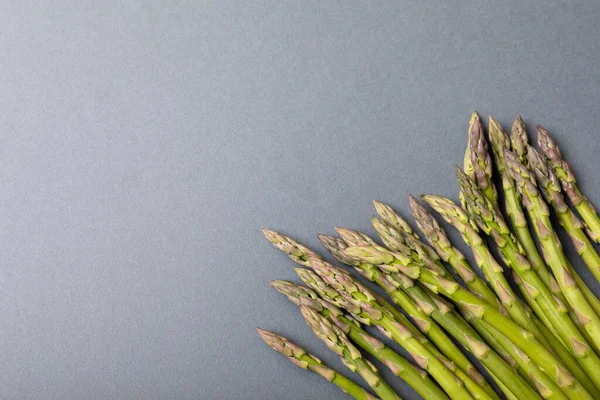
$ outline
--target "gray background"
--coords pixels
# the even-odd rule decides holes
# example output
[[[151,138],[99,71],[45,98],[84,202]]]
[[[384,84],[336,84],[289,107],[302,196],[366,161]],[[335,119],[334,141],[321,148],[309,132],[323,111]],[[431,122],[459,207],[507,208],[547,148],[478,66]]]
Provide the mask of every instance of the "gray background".
[[[541,121],[555,134],[588,195],[600,202],[600,182],[597,171],[600,88],[600,4],[595,1],[553,1],[459,2],[439,1],[133,1],[75,2],[69,1],[5,1],[0,8],[0,236],[0,301],[0,397],[10,399],[165,399],[258,399],[345,398],[335,387],[293,366],[261,342],[253,329],[258,326],[287,335],[338,368],[343,368],[306,327],[292,305],[265,284],[270,278],[294,279],[291,262],[266,242],[258,228],[275,228],[320,250],[315,235],[341,225],[371,232],[372,198],[385,200],[407,215],[406,194],[434,193],[457,197],[453,166],[462,160],[470,111],[495,115],[507,128],[519,111],[531,127]],[[395,381],[406,398],[415,394]]]

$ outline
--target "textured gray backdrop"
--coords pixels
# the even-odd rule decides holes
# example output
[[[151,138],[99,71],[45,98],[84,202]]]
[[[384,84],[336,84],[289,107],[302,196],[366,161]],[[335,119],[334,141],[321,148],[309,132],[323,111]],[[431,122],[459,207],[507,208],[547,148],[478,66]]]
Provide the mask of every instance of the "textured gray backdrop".
[[[46,1],[5,1],[0,8],[0,236],[0,322],[0,399],[344,399],[335,387],[293,366],[258,340],[256,325],[286,335],[340,369],[341,365],[311,333],[294,307],[265,284],[271,278],[293,279],[292,263],[264,240],[259,227],[279,230],[319,249],[315,232],[332,232],[332,226],[354,227],[370,233],[371,199],[382,199],[407,214],[406,194],[435,193],[456,197],[453,167],[462,160],[470,111],[494,114],[507,128],[519,111],[531,127],[542,121],[557,137],[588,195],[600,203],[600,182],[597,173],[600,90],[600,4],[596,1],[539,1],[473,2],[423,1],[131,1],[76,2]],[[396,381],[406,399],[415,394]]]

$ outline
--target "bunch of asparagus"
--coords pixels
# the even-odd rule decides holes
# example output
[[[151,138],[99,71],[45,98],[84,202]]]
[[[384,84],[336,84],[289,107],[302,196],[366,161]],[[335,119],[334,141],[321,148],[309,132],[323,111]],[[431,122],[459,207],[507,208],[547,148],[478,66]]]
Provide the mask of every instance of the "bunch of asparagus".
[[[277,279],[269,284],[299,307],[308,326],[350,370],[359,374],[372,392],[366,390],[283,337],[261,329],[257,330],[266,343],[300,367],[316,373],[356,399],[400,399],[383,379],[369,357],[410,385],[423,399],[573,399],[600,399],[600,302],[573,268],[556,231],[563,228],[576,252],[600,281],[600,257],[594,243],[600,243],[600,219],[593,205],[579,190],[573,172],[546,129],[537,125],[538,150],[529,145],[526,127],[519,115],[508,136],[490,115],[487,138],[479,114],[472,113],[463,168],[457,167],[460,204],[441,196],[425,195],[419,200],[409,195],[410,209],[421,236],[388,205],[375,200],[376,217],[371,220],[382,244],[361,232],[336,227],[339,236],[317,235],[326,250],[346,268],[337,267],[323,260],[318,253],[275,231],[262,230],[269,241],[303,268],[294,268],[303,285]],[[471,265],[448,236],[433,212],[457,231],[471,251],[476,265]],[[387,295],[386,299],[367,287],[359,278],[364,278],[380,286]],[[407,351],[407,358],[390,348],[385,341],[394,341]],[[377,328],[383,337],[377,339],[369,326]],[[553,214],[561,227],[553,225]]]

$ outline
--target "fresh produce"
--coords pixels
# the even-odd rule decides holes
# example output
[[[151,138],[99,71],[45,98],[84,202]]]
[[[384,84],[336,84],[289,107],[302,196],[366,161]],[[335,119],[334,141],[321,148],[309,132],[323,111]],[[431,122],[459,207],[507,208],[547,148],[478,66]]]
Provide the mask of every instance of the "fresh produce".
[[[462,168],[457,168],[460,204],[439,195],[423,195],[421,201],[409,195],[410,210],[423,238],[390,205],[374,200],[376,215],[370,220],[382,243],[362,232],[336,227],[339,237],[323,234],[317,235],[322,244],[347,270],[326,262],[317,252],[278,232],[264,229],[265,238],[303,268],[294,269],[305,286],[287,280],[271,280],[270,285],[298,306],[310,329],[381,399],[399,399],[401,395],[385,382],[367,356],[374,358],[426,400],[500,400],[500,395],[508,399],[590,400],[600,398],[600,301],[575,270],[556,231],[564,228],[574,249],[597,279],[589,285],[600,283],[600,256],[594,244],[600,242],[600,218],[592,204],[579,190],[573,172],[546,130],[537,125],[538,150],[529,145],[526,126],[519,114],[507,136],[500,124],[490,115],[487,135],[480,115],[472,113],[468,126],[468,140]],[[281,336],[259,329],[259,333],[267,344],[299,366],[319,374],[356,399],[375,399],[364,387],[328,367],[319,360]],[[459,232],[475,261],[470,263],[427,206]],[[384,297],[360,281],[363,277],[383,289]],[[405,356],[393,349],[392,341],[401,346]]]
[[[321,360],[285,338],[272,332],[257,328],[257,330],[262,339],[274,350],[287,357],[292,363],[301,368],[309,370],[319,375],[323,378],[339,387],[343,391],[358,400],[375,400],[376,398],[357,384],[339,373],[323,364]]]
[[[554,275],[562,291],[581,324],[593,342],[589,343],[596,349],[600,348],[600,319],[586,299],[574,279],[576,273],[572,267],[563,250],[562,245],[551,223],[549,210],[538,189],[534,178],[529,171],[512,153],[508,152],[506,157],[508,168],[516,183],[539,241],[540,241],[547,265],[551,267]]]
[[[595,208],[591,203],[580,191],[576,183],[576,179],[569,165],[563,158],[560,150],[555,142],[550,136],[549,132],[539,124],[537,130],[538,145],[550,164],[554,169],[562,185],[564,191],[587,225],[590,236],[595,242],[600,243],[600,219]]]
[[[331,351],[339,355],[342,361],[350,370],[359,374],[376,393],[380,396],[381,400],[400,400],[400,398],[386,382],[378,375],[377,370],[369,361],[364,359],[360,351],[351,343],[342,330],[320,315],[314,309],[304,306],[300,306],[302,314],[306,322],[313,331],[327,346]]]
[[[332,303],[322,298],[312,289],[287,281],[271,281],[270,284],[291,301],[297,305],[311,308],[320,314],[344,332],[353,343],[376,358],[392,371],[392,373],[402,379],[412,387],[424,398],[435,400],[447,400],[448,396],[435,383],[425,371],[411,363],[380,340],[369,334],[358,321],[346,314]],[[299,276],[303,272],[307,274],[303,279],[321,280],[317,275],[308,270],[299,268]],[[323,281],[320,286],[326,286]]]

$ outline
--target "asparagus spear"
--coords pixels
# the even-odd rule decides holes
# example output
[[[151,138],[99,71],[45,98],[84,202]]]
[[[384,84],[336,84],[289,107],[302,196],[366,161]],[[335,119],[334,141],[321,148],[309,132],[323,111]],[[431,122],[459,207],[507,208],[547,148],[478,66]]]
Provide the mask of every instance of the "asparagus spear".
[[[374,199],[373,203],[377,213],[380,217],[383,222],[400,232],[405,232],[414,237],[418,239],[418,235],[414,232],[408,222],[401,217],[388,205]]]
[[[566,397],[560,388],[552,381],[550,377],[539,369],[532,361],[516,348],[506,337],[496,330],[479,321],[475,318],[471,317],[472,323],[475,328],[487,341],[495,349],[501,348],[508,352],[512,360],[516,361],[526,377],[531,379],[540,394],[549,399],[566,399]],[[351,241],[346,240],[347,244],[356,246],[373,244],[373,240],[359,240],[368,236],[355,231],[343,230],[337,229],[340,234],[344,233],[343,238],[349,237]],[[413,254],[412,260],[416,262],[420,262],[424,265],[435,266],[437,271],[446,272],[441,264],[423,263],[422,257],[428,257],[423,252],[418,255]],[[385,238],[396,237],[399,233],[392,234],[393,228],[385,229],[385,227],[379,226]],[[492,298],[491,305],[495,305],[498,310],[505,311],[501,305],[497,305],[497,299],[490,291]],[[395,250],[411,253],[405,246],[398,246]],[[470,314],[469,310],[462,310],[468,317]],[[418,298],[422,301],[427,301],[420,292],[421,297]],[[542,336],[543,344],[548,344]],[[486,296],[479,296],[487,301]],[[360,239],[351,242],[355,237]]]
[[[361,387],[336,371],[328,367],[319,359],[315,356],[306,352],[305,350],[283,337],[272,332],[257,328],[258,333],[261,337],[271,348],[287,357],[293,363],[301,368],[309,370],[319,375],[337,386],[343,391],[358,400],[376,400],[376,398]]]
[[[449,200],[432,196],[426,196],[422,198],[437,211],[450,223],[458,229],[466,243],[471,247],[476,261],[499,298],[511,317],[525,329],[535,332],[529,317],[526,312],[517,301],[517,298],[504,276],[502,267],[498,264],[478,233],[477,226],[472,223],[464,211]],[[430,243],[442,258],[456,269],[471,269],[463,254],[456,248],[452,244],[446,233],[427,209],[411,196],[410,201],[415,220]]]
[[[581,221],[571,210],[567,205],[563,196],[558,178],[553,169],[549,168],[547,163],[540,153],[532,147],[528,146],[527,158],[529,162],[530,169],[535,174],[539,189],[546,201],[552,205],[558,216],[559,222],[568,234],[574,247],[587,265],[598,281],[600,281],[600,257],[585,232]],[[578,285],[584,294],[587,300],[597,313],[600,313],[600,302],[579,277],[575,274],[574,276]]]
[[[419,286],[415,286],[410,278],[403,274],[398,273],[395,267],[390,270],[391,274],[384,273],[376,266],[367,262],[356,262],[348,261],[349,257],[344,255],[345,244],[341,241],[335,241],[331,237],[326,245],[341,262],[353,265],[368,279],[374,281],[384,288],[396,303],[405,309],[408,304],[409,315],[413,312],[410,308],[414,301],[419,305],[419,312],[426,318],[432,318],[439,323],[448,331],[467,349],[476,356],[505,390],[508,395],[523,395],[527,398],[537,398],[536,393],[502,358],[506,358],[509,362],[514,363],[508,354],[499,357],[495,352],[486,347],[482,348],[479,344],[484,342],[474,330],[465,322],[442,300],[438,298],[432,300]],[[407,297],[405,292],[410,293],[411,297]]]
[[[536,290],[536,295],[532,296],[539,305],[547,319],[553,324],[560,335],[565,345],[592,379],[597,387],[600,387],[600,375],[594,372],[600,369],[600,360],[590,348],[585,339],[571,320],[567,315],[567,309],[554,298],[535,272],[531,269],[531,265],[525,256],[523,249],[508,229],[501,215],[496,213],[492,205],[458,167],[457,174],[462,191],[470,206],[470,215],[484,232],[493,237],[505,259],[505,263],[518,274],[522,281]]]
[[[424,196],[424,199],[434,206],[446,220],[458,229],[466,243],[471,247],[476,261],[511,317],[516,322],[523,328],[529,331],[547,348],[551,350],[546,338],[533,322],[530,311],[521,303],[504,276],[503,269],[497,262],[478,233],[478,228],[459,207],[449,200],[432,196]],[[452,244],[446,233],[431,214],[415,199],[411,196],[411,207],[416,221],[426,236],[448,263],[456,268],[470,268],[463,254],[456,248]]]
[[[468,389],[472,394],[479,385],[489,394],[493,397],[493,390],[464,354],[460,350],[431,316],[418,307],[407,293],[397,289],[398,284],[380,274],[376,278],[372,274],[373,270],[372,266],[354,261],[343,254],[343,250],[349,246],[345,241],[327,235],[318,235],[321,242],[340,262],[355,267],[357,272],[369,279],[375,281],[386,289],[396,304],[406,311],[422,332],[429,337],[448,359],[455,363],[461,371],[468,375],[464,376],[453,368],[451,369],[465,384]],[[368,243],[373,241],[366,236],[354,231],[338,229],[350,242],[359,243]],[[391,312],[395,307],[380,302],[380,305]]]
[[[563,198],[560,183],[553,169],[548,167],[546,160],[534,149],[528,145],[525,127],[519,115],[511,131],[511,142],[515,150],[514,154],[522,164],[529,167],[543,183],[539,187],[547,202],[554,206],[559,217],[559,221],[569,234],[575,247],[593,271],[600,266],[600,258],[595,250],[591,245],[580,221],[576,215],[570,211]],[[596,313],[600,313],[600,302],[583,281],[577,274],[573,274],[575,280],[581,291]],[[567,302],[562,293],[559,297],[562,301]],[[585,243],[590,244],[585,247]]]
[[[272,230],[262,229],[262,231],[267,240],[284,253],[288,255],[294,262],[304,266],[309,266],[308,257],[320,257],[317,253],[288,237]]]
[[[263,230],[265,237],[297,263],[304,266],[309,266],[313,268],[316,260],[320,260],[320,256],[313,251],[301,245],[291,238],[269,230]],[[436,360],[433,363],[435,373],[426,368],[450,396],[461,396],[466,394],[468,399],[472,396],[463,388],[464,382],[469,382],[469,388],[475,392],[479,386],[466,375],[461,375],[460,385],[456,384],[454,375],[449,370],[446,372],[442,371],[437,363],[441,357],[437,356]],[[421,342],[426,340],[420,335],[417,336],[418,331],[412,329],[412,324],[401,314],[393,314],[397,318],[404,318],[398,321],[396,321],[411,331],[413,337],[409,344],[415,345],[412,341],[416,341],[428,351],[431,352],[432,348]],[[345,308],[346,302],[341,300],[338,293],[333,290],[328,286],[321,289],[320,295],[330,301],[334,302],[339,308]],[[369,291],[369,296],[374,298],[377,303],[386,310],[386,315],[389,316],[393,310],[393,306],[386,302],[379,296]],[[480,379],[478,384],[485,388],[489,386],[479,374]],[[364,323],[374,324],[375,323],[367,318],[357,318]],[[456,369],[453,364],[444,361],[445,368]],[[456,347],[452,341],[448,339],[445,344]],[[353,278],[348,274],[346,274],[347,279],[353,281]],[[473,376],[477,376],[472,372],[476,369],[471,365],[472,370],[470,371]],[[401,336],[395,335],[394,340],[398,341]],[[448,380],[449,374],[454,378]],[[311,286],[315,291],[318,288]],[[307,260],[312,260],[312,264]],[[392,322],[396,320],[391,318]],[[417,358],[418,361],[423,358]],[[399,343],[404,347],[403,343]],[[407,351],[412,352],[408,348]]]
[[[458,368],[449,360],[442,355],[439,350],[432,345],[404,315],[400,313],[390,304],[372,292],[370,294],[375,298],[375,302],[397,322],[404,326],[419,343],[440,361],[454,374],[458,384],[462,387],[463,385],[474,398],[484,400],[498,399],[497,395],[492,391],[489,394],[486,389],[491,389],[483,377],[477,371],[470,375],[480,378],[477,383],[468,375]],[[323,282],[319,277],[307,270],[298,269],[297,271],[301,279],[309,286],[318,292],[321,296],[331,300],[342,307],[345,302],[343,296],[334,289],[334,294],[331,293],[331,286]],[[354,279],[346,272],[336,268],[318,259],[312,267],[321,274],[336,272],[334,274],[348,282],[354,282]],[[418,361],[422,359],[418,355],[412,355]],[[362,321],[369,324],[373,321]],[[396,337],[394,340],[398,341]]]
[[[425,399],[440,400],[447,400],[448,396],[433,382],[425,371],[414,365],[376,338],[368,334],[355,319],[346,315],[332,303],[319,297],[317,293],[311,289],[288,281],[272,281],[268,283],[298,306],[310,307],[329,320],[346,334],[351,341],[386,365],[394,374],[402,379]],[[320,279],[316,274],[312,273],[311,280]],[[307,274],[311,274],[309,270],[298,268]]]
[[[533,268],[543,283],[550,289],[551,293],[558,297],[561,301],[566,301],[563,296],[558,285],[553,284],[553,279],[538,250],[528,227],[521,201],[513,180],[506,168],[506,163],[504,157],[504,152],[510,150],[510,141],[500,125],[494,118],[490,116],[489,129],[489,136],[492,147],[497,169],[502,179],[502,184],[505,200],[505,208],[512,224],[514,233],[524,250],[527,257],[530,261],[531,268]],[[515,136],[518,135],[517,130],[526,130],[521,120],[517,117],[513,130]]]
[[[471,247],[475,259],[478,265],[483,271],[513,320],[525,329],[533,333],[536,338],[548,349],[554,352],[570,371],[594,397],[600,397],[600,393],[575,359],[568,351],[540,321],[531,312],[515,293],[503,274],[503,269],[498,263],[479,234],[479,228],[460,207],[450,200],[442,197],[427,195],[422,198],[449,223],[458,230],[466,243]],[[461,253],[453,247],[445,232],[432,215],[416,201],[414,201],[413,212],[415,219],[423,232],[444,258],[448,258],[449,263],[457,263],[464,259]],[[543,318],[546,318],[533,299],[526,299],[536,309],[536,313]],[[552,326],[548,321],[546,326]]]
[[[591,239],[597,243],[600,243],[600,219],[595,208],[591,203],[580,191],[576,183],[576,179],[569,165],[563,158],[560,150],[556,143],[550,136],[547,130],[540,125],[537,125],[537,137],[539,147],[546,157],[548,161],[554,169],[562,185],[564,191],[587,225]]]
[[[474,399],[464,386],[463,382],[457,379],[441,360],[435,356],[407,326],[408,321],[397,321],[383,308],[377,303],[376,298],[372,292],[357,281],[344,271],[330,265],[319,259],[311,258],[311,266],[327,284],[333,287],[339,293],[339,297],[333,298],[327,298],[339,307],[345,309],[359,320],[378,327],[386,336],[397,342],[409,352],[418,364],[429,372],[452,399]]]
[[[430,248],[436,258],[435,261],[429,257],[429,252],[424,250],[425,247],[429,247],[410,234],[403,235],[393,228],[386,225],[381,221],[373,219],[374,225],[387,243],[392,249],[411,257],[413,261],[422,263],[432,269],[437,271],[442,274],[447,273],[439,257],[432,248]],[[345,241],[347,245],[353,246],[374,244],[374,241],[366,235],[356,231],[335,228]],[[505,311],[494,295],[481,280],[474,280],[471,276],[475,274],[471,271],[469,283],[479,289],[482,287],[488,291],[482,291],[484,297],[489,294],[486,300],[491,297],[490,301],[503,311]],[[394,298],[401,298],[395,302],[406,308],[410,309],[410,305],[405,304],[410,303],[410,299],[406,298],[406,294],[402,291],[399,292],[387,290]],[[505,351],[504,347],[499,349],[494,345],[500,345],[496,342],[492,342],[492,346],[495,350]],[[476,324],[475,328],[479,331],[484,328]],[[420,290],[420,288],[411,288],[408,292],[416,290]],[[441,348],[449,347],[447,345],[439,344]],[[467,389],[473,393],[466,381]],[[446,317],[446,319],[454,318],[454,315]],[[371,268],[369,273],[372,274],[375,270]],[[479,283],[482,286],[474,285],[475,282]],[[423,314],[423,310],[419,310],[419,314]],[[371,276],[366,276],[370,279],[374,278]],[[365,275],[363,271],[361,274]]]
[[[473,292],[478,294],[487,301],[492,304],[498,304],[498,298],[490,289],[483,279],[481,279],[465,261],[461,263],[450,264],[456,272]],[[394,246],[399,242],[404,241],[407,245],[418,246],[427,246],[419,240],[413,238],[411,242],[404,239],[402,234],[395,229],[372,217],[372,223],[385,245],[393,250],[400,250]],[[444,268],[439,260],[442,255],[437,252],[435,248],[431,248],[433,252],[433,262],[437,264],[437,268]],[[422,252],[417,255],[423,262],[427,262],[428,257],[432,257],[430,253],[425,254]],[[416,200],[411,196],[408,197],[412,207]],[[351,245],[359,245],[357,242]],[[445,263],[450,260],[444,259]],[[500,310],[504,307],[500,305]]]
[[[400,271],[410,273],[412,278],[417,279],[431,290],[451,299],[456,303],[469,310],[474,317],[488,323],[514,343],[520,350],[528,356],[549,375],[559,388],[571,399],[592,398],[590,394],[584,388],[565,367],[560,361],[533,337],[531,333],[523,329],[509,318],[505,316],[489,304],[447,277],[442,277],[434,272],[413,263],[407,263],[405,259],[396,257],[396,254],[377,246],[358,246],[347,248],[344,252],[347,256],[362,261],[379,265],[387,265],[390,269],[395,268]],[[585,356],[590,356],[588,351]]]
[[[342,330],[320,315],[314,310],[305,306],[300,306],[301,312],[306,322],[313,331],[327,346],[330,350],[339,355],[342,361],[351,371],[356,372],[360,375],[382,400],[400,400],[400,398],[393,390],[379,375],[376,368],[367,360],[363,358],[361,353],[349,340]]]
[[[490,129],[490,137],[493,143],[498,167],[503,173],[503,180],[508,213],[511,218],[516,235],[523,247],[532,267],[544,283],[558,300],[566,304],[567,300],[555,280],[550,274],[538,251],[526,222],[519,194],[515,187],[515,183],[506,168],[506,162],[504,158],[504,153],[510,151],[510,144],[499,124],[490,122],[498,129]],[[525,163],[527,159],[523,149],[527,143],[526,127],[519,115],[512,128],[512,142],[517,150],[522,154],[516,156]],[[576,280],[587,299],[600,309],[600,304],[577,275]],[[589,342],[591,342],[589,335],[580,324],[572,309],[567,308],[568,315]],[[551,324],[547,327],[551,330]]]
[[[467,264],[451,264],[463,279],[471,291],[497,308],[501,312],[506,313],[506,309],[485,283]],[[507,348],[501,344],[503,337],[499,338],[500,333],[494,332],[492,333],[475,319],[472,325],[481,334],[492,347],[496,351],[506,359],[514,363],[521,360],[512,347]],[[388,248],[401,252],[408,251],[392,239],[400,234],[399,233],[379,220],[373,218],[373,223]],[[410,252],[412,260],[444,274],[448,274],[436,253],[435,260],[430,259],[428,254],[421,252]],[[526,372],[529,368],[525,365],[519,363],[522,368],[520,370],[526,378],[539,371]],[[427,246],[418,240],[413,238],[413,246],[408,246],[412,249],[415,244],[419,243],[423,246]],[[364,245],[369,243],[351,243],[346,243],[353,246],[360,245]],[[462,314],[467,314],[470,312],[461,307]],[[548,381],[547,377],[541,381]],[[561,392],[557,387],[555,391]]]
[[[476,399],[498,399],[498,397],[489,386],[483,377],[474,368],[470,376],[455,366],[453,362],[444,357],[440,351],[420,333],[418,329],[401,313],[392,305],[374,293],[371,293],[379,306],[391,315],[394,320],[404,325],[417,340],[446,366],[458,379],[460,385],[464,385],[471,395]],[[322,297],[339,304],[343,304],[344,300],[338,292],[322,280],[319,275],[306,269],[298,268],[296,270],[298,275],[308,286],[312,288]],[[338,270],[339,275],[346,274],[346,279],[353,281],[352,277],[344,271]],[[370,321],[362,321],[369,325]]]
[[[527,159],[527,154],[528,140],[526,127],[522,119],[520,114],[518,114],[512,126],[510,136],[510,141],[511,145],[509,149],[513,151],[520,161],[525,164]]]
[[[450,200],[433,196],[424,196],[425,200],[451,224],[458,229],[466,243],[472,248],[475,259],[504,305],[512,319],[525,329],[532,333],[545,347],[556,355],[591,394],[600,396],[600,393],[574,358],[562,344],[546,328],[517,296],[503,274],[503,269],[497,262],[478,233],[478,227],[469,218],[464,211]],[[439,252],[451,264],[465,262],[464,256],[452,244],[444,231],[435,219],[416,199],[412,199],[411,206],[417,223]]]
[[[551,268],[564,294],[583,327],[588,333],[592,341],[591,343],[596,350],[600,348],[600,319],[586,299],[573,278],[576,274],[563,251],[562,246],[551,223],[548,208],[537,188],[536,180],[529,171],[511,152],[506,152],[506,159],[508,168],[514,179],[521,194],[529,216],[533,222],[534,228],[543,250],[547,263]]]
[[[468,142],[464,164],[465,171],[470,178],[476,182],[478,186],[487,198],[494,204],[497,202],[497,194],[496,189],[492,181],[492,162],[488,150],[487,142],[485,138],[483,125],[479,115],[475,112],[473,112],[470,120],[468,136]]]

